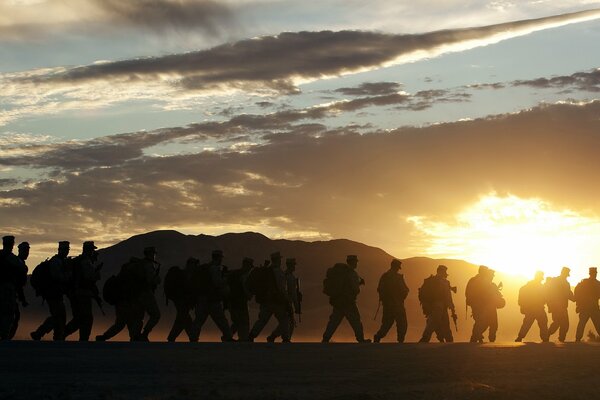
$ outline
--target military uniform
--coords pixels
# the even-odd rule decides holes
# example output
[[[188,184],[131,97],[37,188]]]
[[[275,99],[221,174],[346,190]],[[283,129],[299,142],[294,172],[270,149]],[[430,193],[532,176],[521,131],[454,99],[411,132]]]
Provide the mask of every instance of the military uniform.
[[[209,316],[221,331],[223,341],[232,341],[231,329],[225,315],[223,303],[224,299],[228,294],[228,287],[225,278],[226,267],[222,266],[220,261],[223,255],[221,251],[216,250],[212,252],[213,261],[209,264],[202,267],[208,269],[209,280],[206,293],[200,293],[197,302],[195,309],[194,332],[195,337],[198,338],[202,328]]]
[[[600,332],[600,309],[597,301],[600,299],[600,282],[596,278],[596,268],[590,268],[590,277],[581,281],[577,286],[575,290],[576,310],[579,314],[579,320],[576,332],[576,340],[578,343],[582,339],[587,322],[591,319],[598,335]]]
[[[92,302],[98,295],[98,290],[95,283],[100,280],[100,273],[95,267],[93,259],[93,254],[96,248],[93,241],[84,242],[83,253],[74,260],[73,273],[73,282],[69,297],[72,311],[72,319],[67,324],[65,328],[65,337],[66,337],[79,330],[79,341],[88,341],[91,331],[93,323],[93,315]]]
[[[382,320],[380,328],[374,337],[374,341],[378,342],[385,337],[393,325],[396,324],[397,336],[397,340],[400,344],[404,341],[407,330],[407,320],[404,302],[410,290],[405,283],[403,275],[396,272],[400,269],[401,262],[397,260],[392,261],[392,268],[383,274],[379,281],[378,288],[379,298],[383,307],[382,316]]]
[[[431,292],[433,296],[424,307],[426,318],[426,325],[421,338],[419,342],[429,342],[434,331],[439,342],[453,342],[453,335],[450,327],[450,323],[448,311],[450,309],[455,316],[455,309],[452,297],[451,285],[447,279],[447,268],[439,265],[437,275],[427,279],[431,279],[432,288]]]
[[[298,280],[294,273],[295,269],[296,261],[294,258],[285,260],[288,267],[284,273],[286,289],[288,296],[290,308],[287,313],[288,317],[288,329],[290,340],[292,338],[296,325],[294,314],[299,315],[301,311],[301,307],[298,290]],[[281,332],[276,328],[266,340],[272,342],[277,338],[281,336]]]
[[[104,341],[109,340],[121,332],[127,326],[130,341],[134,341],[138,340],[142,329],[143,315],[143,310],[133,304],[131,300],[124,300],[115,304],[115,322],[103,334],[96,336],[96,341]]]
[[[68,257],[69,249],[69,242],[63,241],[59,243],[59,253],[53,256],[49,261],[49,270],[50,280],[47,292],[41,294],[48,305],[50,315],[31,335],[32,339],[36,340],[40,340],[43,336],[52,331],[53,333],[53,340],[58,341],[64,340],[65,336],[66,314],[66,309],[63,297],[68,284],[71,278],[71,274],[68,267],[69,261]]]
[[[228,274],[227,279],[229,284],[230,292],[228,300],[228,306],[232,322],[231,329],[232,334],[237,333],[238,341],[248,341],[249,337],[250,323],[248,307],[248,301],[251,297],[246,284],[247,279],[253,267],[253,260],[249,258],[245,258],[243,262],[243,268],[232,271]]]
[[[354,332],[357,342],[370,342],[370,340],[364,338],[364,332],[359,311],[355,300],[360,292],[360,285],[364,283],[355,270],[358,261],[357,257],[352,255],[347,257],[347,264],[337,264],[332,268],[337,268],[346,275],[346,279],[340,293],[329,297],[333,309],[323,335],[322,342],[329,342],[337,328],[344,318],[347,319]]]
[[[552,317],[552,322],[548,329],[548,335],[551,336],[557,331],[559,332],[559,341],[564,343],[569,327],[568,303],[575,300],[573,292],[567,278],[569,275],[570,270],[564,267],[561,276],[549,279],[546,283],[546,290],[548,298],[548,310]]]
[[[10,337],[11,330],[14,323],[17,306],[17,283],[21,269],[21,263],[17,256],[12,253],[14,245],[14,236],[5,236],[3,239],[3,248],[0,252],[0,340],[8,340]]]
[[[171,293],[166,297],[174,302],[176,312],[176,316],[172,327],[167,338],[169,342],[174,342],[181,333],[185,331],[190,341],[198,341],[194,331],[193,321],[190,313],[197,302],[197,295],[194,291],[190,282],[197,267],[200,261],[194,258],[189,258],[185,268],[177,281],[178,293]],[[167,279],[165,276],[165,295],[167,295]]]
[[[504,307],[505,302],[501,293],[497,285],[493,283],[494,272],[485,266],[481,266],[478,275],[470,279],[465,290],[466,300],[467,306],[471,307],[474,323],[470,340],[472,342],[483,342],[483,335],[485,331],[489,329],[488,334],[490,343],[495,341],[498,327],[497,309]]]
[[[252,341],[260,334],[273,315],[276,319],[278,324],[275,330],[282,338],[283,342],[289,342],[290,338],[289,327],[289,300],[287,290],[287,286],[284,272],[281,269],[281,256],[279,252],[276,252],[271,255],[271,264],[270,268],[272,272],[275,284],[274,292],[265,298],[263,302],[259,304],[259,313],[258,318],[251,330],[249,336],[249,340]]]
[[[18,255],[19,267],[16,282],[16,294],[18,302],[20,302],[23,307],[26,307],[28,304],[25,297],[24,288],[27,282],[28,266],[25,264],[29,254],[29,244],[26,242],[22,242],[19,246],[19,251]],[[18,303],[17,302],[15,309],[14,321],[11,327],[8,338],[13,339],[16,334],[20,320],[21,315]]]
[[[530,329],[534,321],[537,321],[540,331],[540,336],[543,342],[548,341],[548,329],[547,325],[548,321],[545,308],[546,298],[546,292],[544,287],[541,282],[543,278],[543,273],[538,272],[535,279],[529,282],[520,289],[519,296],[519,304],[521,308],[521,312],[524,316],[523,322],[516,341],[521,342],[525,337]]]

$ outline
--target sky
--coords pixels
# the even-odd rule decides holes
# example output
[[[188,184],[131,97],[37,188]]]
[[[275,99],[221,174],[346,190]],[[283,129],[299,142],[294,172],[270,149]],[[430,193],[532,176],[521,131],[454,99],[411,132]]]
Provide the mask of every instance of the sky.
[[[0,0],[0,231],[31,243],[33,264],[52,254],[59,240],[70,240],[74,245],[90,239],[105,247],[142,232],[172,228],[188,234],[258,231],[270,237],[311,240],[346,238],[379,247],[399,258],[421,256],[458,258],[529,277],[538,268],[552,275],[568,264],[577,280],[600,261],[600,190],[597,185],[600,143],[600,1],[374,0],[328,0],[299,2],[288,0]]]

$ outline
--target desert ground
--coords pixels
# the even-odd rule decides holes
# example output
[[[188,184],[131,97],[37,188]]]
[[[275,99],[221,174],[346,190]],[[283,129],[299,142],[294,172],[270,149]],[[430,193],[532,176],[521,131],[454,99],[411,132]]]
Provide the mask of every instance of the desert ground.
[[[479,345],[465,343],[445,344],[364,344],[334,343],[327,345],[316,343],[273,344],[259,343],[81,343],[71,342],[63,343],[18,341],[0,344],[0,399],[284,399],[596,399],[600,394],[598,366],[600,362],[600,345],[591,343],[543,344],[530,343],[518,344],[511,343]]]

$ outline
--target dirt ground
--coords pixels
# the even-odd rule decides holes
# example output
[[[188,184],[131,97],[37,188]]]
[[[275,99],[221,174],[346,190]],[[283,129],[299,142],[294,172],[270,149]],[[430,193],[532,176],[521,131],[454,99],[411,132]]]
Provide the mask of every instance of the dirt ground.
[[[541,399],[595,399],[600,397],[599,377],[600,345],[588,343],[576,344],[518,344],[474,345],[466,343],[448,344],[340,344],[298,343],[290,344],[210,343],[200,344],[178,343],[63,343],[23,342],[0,343],[0,399],[286,399]]]

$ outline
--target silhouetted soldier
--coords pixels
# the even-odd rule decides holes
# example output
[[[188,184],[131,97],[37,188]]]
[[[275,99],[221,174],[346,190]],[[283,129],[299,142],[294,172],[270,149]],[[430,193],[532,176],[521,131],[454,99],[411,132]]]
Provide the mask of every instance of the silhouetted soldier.
[[[545,285],[549,313],[552,314],[552,322],[549,327],[548,332],[548,336],[553,335],[558,329],[559,335],[559,341],[564,343],[569,327],[568,307],[569,301],[576,301],[568,279],[570,275],[570,269],[564,266],[561,271],[561,275],[557,277],[547,279]]]
[[[127,326],[130,341],[137,341],[141,340],[141,331],[143,326],[144,310],[139,300],[141,289],[146,279],[144,271],[144,267],[141,259],[132,257],[128,262],[122,265],[118,274],[109,278],[105,283],[103,293],[107,302],[115,306],[115,322],[102,334],[96,336],[96,341],[105,341],[109,340],[120,333]]]
[[[329,301],[333,308],[332,312],[325,330],[323,334],[322,342],[328,343],[342,320],[346,318],[353,329],[357,342],[362,343],[370,343],[372,340],[364,338],[364,332],[359,311],[356,302],[357,297],[360,291],[360,286],[364,284],[364,280],[360,278],[356,271],[358,260],[357,255],[347,255],[346,264],[341,263],[336,264],[328,270],[324,284],[324,293],[330,297]]]
[[[194,273],[200,267],[200,262],[197,258],[190,257],[186,263],[186,267],[182,270],[176,267],[171,268],[165,277],[164,284],[164,289],[167,299],[172,300],[176,309],[176,317],[167,339],[170,342],[174,342],[181,333],[185,331],[190,341],[196,341],[197,337],[195,335],[192,318],[190,314],[197,302],[197,295],[192,289],[190,283]]]
[[[231,330],[233,334],[237,333],[238,341],[249,341],[249,332],[250,328],[248,302],[251,296],[247,287],[246,283],[249,275],[254,268],[253,264],[254,260],[247,257],[243,259],[241,268],[228,272],[227,279],[230,290],[230,294],[228,300],[228,305],[232,323]]]
[[[148,314],[148,319],[145,324],[138,340],[143,341],[148,341],[150,332],[159,322],[161,315],[154,293],[161,281],[160,274],[160,265],[156,260],[157,252],[155,247],[150,246],[144,249],[144,258],[140,261],[141,267],[142,281],[139,287],[139,293],[135,302],[135,307],[139,307],[144,313]]]
[[[535,275],[534,279],[530,281],[519,290],[518,302],[520,307],[521,312],[525,316],[521,328],[515,341],[520,342],[524,339],[531,327],[534,321],[537,321],[540,331],[540,336],[543,342],[548,342],[548,330],[547,325],[548,321],[545,308],[546,300],[546,292],[542,282],[544,278],[544,273],[538,270]]]
[[[451,331],[448,310],[450,310],[455,323],[456,317],[455,307],[452,298],[452,292],[457,288],[452,288],[448,280],[447,266],[439,265],[435,276],[431,276],[425,280],[419,291],[419,297],[426,319],[426,325],[421,338],[419,342],[429,342],[434,331],[437,337],[440,342],[453,342],[453,336]]]
[[[15,240],[15,236],[4,236],[2,240],[3,244],[3,248],[0,252],[0,340],[9,340],[12,327],[14,323],[17,306],[17,288],[21,267],[21,263],[17,256],[13,254]]]
[[[600,283],[597,279],[597,268],[591,267],[589,270],[589,278],[583,280],[576,286],[574,295],[576,303],[576,310],[579,314],[579,321],[576,333],[576,342],[581,341],[588,320],[591,319],[598,334],[600,334],[600,309],[598,303],[600,296]]]
[[[20,266],[16,282],[17,301],[21,303],[22,307],[27,307],[29,303],[27,301],[25,297],[24,290],[27,280],[28,266],[26,265],[26,261],[29,255],[30,250],[30,246],[28,242],[23,242],[18,245],[18,253],[17,257],[20,262]],[[17,303],[15,310],[15,317],[9,335],[9,339],[13,339],[16,334],[20,320],[21,314]]]
[[[489,338],[490,342],[494,342],[496,338],[496,334],[498,326],[497,309],[505,307],[505,301],[500,291],[501,285],[496,285],[493,281],[495,271],[492,270],[485,266],[480,266],[478,274],[468,281],[465,292],[467,306],[471,307],[474,323],[470,342],[483,343],[483,333],[489,328]]]
[[[223,257],[223,252],[220,250],[213,250],[211,257],[211,262],[200,267],[206,272],[206,284],[204,289],[199,293],[195,311],[194,330],[194,334],[196,338],[200,335],[202,328],[209,316],[218,327],[222,333],[222,341],[233,341],[230,327],[224,312],[223,300],[228,294],[229,289],[225,277],[228,268],[222,265]]]
[[[270,266],[256,269],[256,273],[261,275],[265,289],[265,293],[255,293],[257,302],[260,307],[258,318],[251,330],[249,336],[249,340],[252,341],[258,336],[267,324],[272,316],[276,317],[278,324],[276,330],[281,336],[283,342],[290,342],[289,329],[290,305],[286,282],[284,273],[281,269],[281,262],[282,258],[280,252],[273,252],[270,257]]]
[[[403,275],[398,273],[402,264],[400,260],[394,259],[391,263],[390,269],[382,275],[379,281],[378,288],[379,300],[383,307],[381,328],[374,336],[374,342],[379,343],[387,334],[395,322],[397,333],[397,341],[403,344],[407,329],[407,320],[404,302],[409,292],[409,289],[406,284]]]
[[[47,261],[45,272],[42,273],[40,285],[37,289],[34,280],[37,269],[42,267],[45,262],[36,267],[31,277],[31,283],[36,290],[37,294],[41,296],[48,305],[50,315],[35,331],[30,334],[33,340],[40,340],[46,334],[53,330],[53,340],[58,341],[64,340],[65,336],[66,311],[63,297],[71,278],[71,274],[68,266],[69,262],[70,243],[67,241],[62,241],[58,243],[58,249],[57,254]]]
[[[93,241],[87,241],[83,243],[82,254],[73,259],[72,272],[72,285],[69,296],[71,304],[72,314],[72,319],[67,324],[65,328],[65,338],[79,330],[79,341],[88,341],[91,331],[93,323],[93,316],[92,301],[97,298],[99,294],[96,282],[100,280],[100,270],[94,265],[97,258],[96,247]]]
[[[288,318],[289,323],[288,328],[289,336],[291,340],[296,324],[294,314],[299,315],[301,314],[301,293],[299,293],[299,283],[297,278],[294,274],[296,267],[296,258],[286,258],[286,270],[284,271],[285,279],[285,283],[289,301]],[[276,329],[267,338],[267,342],[274,342],[277,337],[281,336],[281,332]]]

